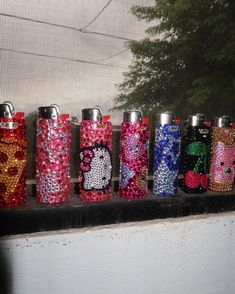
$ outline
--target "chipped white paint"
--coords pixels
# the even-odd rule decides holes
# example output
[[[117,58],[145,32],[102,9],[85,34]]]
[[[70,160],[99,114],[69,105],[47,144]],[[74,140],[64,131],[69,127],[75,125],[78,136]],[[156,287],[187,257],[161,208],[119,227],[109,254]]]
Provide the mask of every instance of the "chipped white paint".
[[[138,223],[115,225],[85,229],[62,231],[10,237],[0,239],[0,245],[1,251],[11,271],[12,294],[50,293],[63,294],[67,293],[72,294],[82,293],[89,294],[179,294],[234,294],[235,284],[235,213],[230,213],[160,221],[151,221]]]

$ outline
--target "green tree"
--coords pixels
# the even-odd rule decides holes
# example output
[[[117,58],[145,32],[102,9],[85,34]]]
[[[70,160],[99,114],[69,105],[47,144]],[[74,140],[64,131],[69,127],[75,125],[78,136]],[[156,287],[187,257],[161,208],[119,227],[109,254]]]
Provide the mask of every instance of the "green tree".
[[[140,41],[132,41],[127,44],[135,57],[127,73],[124,73],[124,82],[119,85],[120,93],[115,100],[117,106],[112,109],[120,109],[141,108],[148,116],[158,111],[173,110],[181,116],[201,111],[211,117],[216,115],[227,114],[234,115],[235,109],[235,0],[156,0],[154,6],[135,6],[131,10],[138,19],[148,22],[150,26],[146,31],[146,38]]]

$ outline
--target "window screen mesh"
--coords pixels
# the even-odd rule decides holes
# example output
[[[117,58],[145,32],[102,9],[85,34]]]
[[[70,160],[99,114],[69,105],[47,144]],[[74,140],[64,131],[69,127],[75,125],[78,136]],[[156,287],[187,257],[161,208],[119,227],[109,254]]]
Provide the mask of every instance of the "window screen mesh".
[[[1,75],[1,100],[9,100],[14,103],[18,111],[33,112],[38,106],[53,103],[59,104],[64,112],[68,112],[74,115],[80,115],[82,107],[91,107],[98,104],[106,111],[114,105],[113,98],[119,93],[116,85],[124,79],[122,73],[127,70],[132,58],[132,54],[125,46],[125,41],[142,39],[146,25],[138,21],[130,12],[132,5],[152,4],[152,0],[53,0],[2,0],[0,6],[0,19],[1,39],[0,43]],[[120,113],[113,113],[113,122],[119,123],[121,119]]]

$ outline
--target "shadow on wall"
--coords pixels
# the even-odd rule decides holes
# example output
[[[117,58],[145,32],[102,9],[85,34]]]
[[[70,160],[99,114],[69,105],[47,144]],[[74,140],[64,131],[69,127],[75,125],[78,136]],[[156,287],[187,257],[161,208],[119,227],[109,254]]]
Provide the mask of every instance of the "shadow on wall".
[[[12,269],[6,253],[7,248],[2,246],[1,242],[0,245],[0,293],[3,294],[12,294]]]

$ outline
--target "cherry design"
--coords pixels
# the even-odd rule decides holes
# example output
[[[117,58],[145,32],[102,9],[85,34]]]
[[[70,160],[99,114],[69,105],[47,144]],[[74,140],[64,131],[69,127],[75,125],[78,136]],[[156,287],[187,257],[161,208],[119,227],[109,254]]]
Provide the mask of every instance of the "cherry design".
[[[201,176],[201,184],[202,188],[207,189],[208,187],[208,176],[209,175],[205,174]]]
[[[185,183],[187,187],[192,188],[194,189],[199,187],[200,183],[201,176],[200,173],[196,172],[195,174],[193,170],[190,170],[186,172],[185,177]]]
[[[188,170],[185,175],[185,184],[188,188],[195,189],[196,189],[201,185],[205,190],[208,186],[208,177],[206,173],[206,168],[207,152],[208,152],[206,144],[202,142],[193,142],[188,145],[186,149],[186,153],[191,156],[197,156],[197,161],[193,169],[194,170]],[[201,175],[200,170],[200,166],[202,166],[204,173],[205,174]]]
[[[202,188],[206,189],[208,186],[208,175],[206,174],[202,175],[198,172],[196,173],[195,174],[193,170],[189,170],[191,171],[187,171],[185,175],[185,183],[187,187],[194,189],[198,188],[201,183]]]

